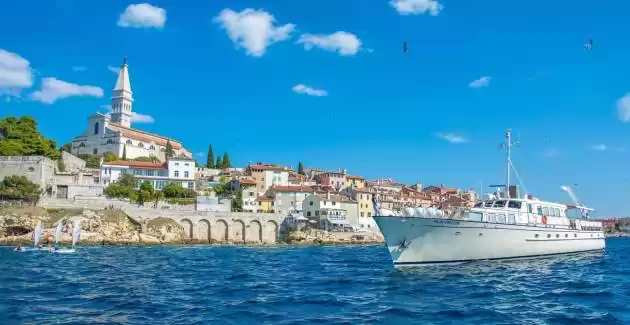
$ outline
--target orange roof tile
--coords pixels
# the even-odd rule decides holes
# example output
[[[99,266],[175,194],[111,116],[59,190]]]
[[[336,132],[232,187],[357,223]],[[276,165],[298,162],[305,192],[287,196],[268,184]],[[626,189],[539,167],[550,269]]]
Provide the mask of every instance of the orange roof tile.
[[[349,179],[356,179],[363,180],[366,178],[359,176],[355,176],[347,175],[346,178]]]
[[[123,136],[135,140],[149,142],[153,142],[161,146],[165,146],[169,139],[171,144],[174,149],[178,150],[182,148],[181,144],[177,141],[172,139],[155,134],[140,130],[131,128],[128,128],[118,124],[109,122],[109,127],[115,130],[120,131]]]
[[[103,165],[122,166],[141,168],[158,169],[165,169],[167,168],[166,163],[157,162],[155,163],[151,162],[135,161],[126,161],[118,160],[120,161],[104,162]]]
[[[257,183],[253,180],[247,179],[241,179],[239,182],[242,184],[249,184],[254,185]]]
[[[260,196],[262,197],[258,197],[257,196],[256,201],[273,201],[273,198],[269,197],[264,197]]]
[[[311,192],[314,190],[309,186],[272,186],[270,190],[278,192]]]

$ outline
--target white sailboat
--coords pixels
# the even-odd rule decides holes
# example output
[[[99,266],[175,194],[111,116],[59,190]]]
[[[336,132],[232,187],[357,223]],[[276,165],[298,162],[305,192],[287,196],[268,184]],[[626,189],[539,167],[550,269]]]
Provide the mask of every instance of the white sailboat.
[[[80,238],[80,233],[81,229],[80,220],[76,220],[78,221],[75,221],[73,230],[72,235],[72,244],[71,248],[64,248],[62,249],[60,248],[53,250],[53,253],[61,254],[74,253],[76,252],[76,245],[78,241]]]
[[[62,238],[62,233],[63,223],[60,221],[59,221],[56,227],[55,234],[55,245],[58,245],[60,242]]]
[[[43,232],[43,227],[41,221],[39,221],[35,228],[33,232],[33,239],[32,237],[33,242],[33,246],[32,248],[28,247],[24,247],[18,246],[18,247],[13,250],[15,251],[25,252],[30,251],[37,251],[42,250],[36,246],[38,245],[40,239]]]
[[[517,193],[510,194],[510,170],[513,166],[510,157],[511,135],[508,129],[506,147],[507,152],[505,193],[499,193],[479,202],[472,208],[462,208],[451,214],[435,208],[406,208],[399,212],[380,208],[380,203],[375,201],[375,220],[385,239],[386,244],[395,267],[405,267],[438,264],[456,264],[473,261],[530,258],[572,253],[598,251],[605,248],[605,238],[601,222],[588,220],[593,209],[585,207],[575,196],[568,186],[561,187],[572,199],[575,204],[569,205],[540,200],[529,194],[519,198]]]

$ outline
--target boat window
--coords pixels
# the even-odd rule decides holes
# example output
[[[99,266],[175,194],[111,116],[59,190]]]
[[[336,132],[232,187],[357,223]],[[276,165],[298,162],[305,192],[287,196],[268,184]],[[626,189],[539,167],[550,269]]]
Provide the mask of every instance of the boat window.
[[[528,206],[528,213],[533,213],[532,205],[530,204],[526,205]]]
[[[492,207],[492,206],[494,202],[495,201],[489,201],[491,200],[485,202],[485,207]]]
[[[509,201],[508,204],[508,208],[521,209],[522,203],[523,202],[517,201]]]
[[[479,202],[475,204],[474,207],[483,207],[484,202]]]
[[[482,213],[476,212],[468,212],[467,215],[467,220],[473,221],[477,221],[481,222],[482,220]]]
[[[543,212],[543,215],[549,215],[549,211],[548,207],[544,207],[542,208]]]
[[[498,208],[504,208],[506,204],[506,201],[504,200],[500,200],[496,201],[493,207]]]
[[[559,234],[556,234],[556,238],[559,238]]]
[[[542,207],[541,206],[537,206],[537,214],[542,215],[543,213]]]
[[[535,238],[538,238],[539,236],[539,234],[535,234]]]
[[[511,224],[516,224],[516,216],[513,214],[509,214],[508,217],[508,223]]]
[[[502,214],[498,214],[500,215],[497,215],[497,222],[500,223],[506,223],[506,215]]]
[[[557,216],[561,216],[560,211],[560,209],[559,208],[555,208],[555,215]]]
[[[496,222],[496,218],[495,214],[488,214],[487,216],[487,220],[488,222],[492,222],[492,223]]]
[[[547,234],[547,238],[551,238],[551,234]]]

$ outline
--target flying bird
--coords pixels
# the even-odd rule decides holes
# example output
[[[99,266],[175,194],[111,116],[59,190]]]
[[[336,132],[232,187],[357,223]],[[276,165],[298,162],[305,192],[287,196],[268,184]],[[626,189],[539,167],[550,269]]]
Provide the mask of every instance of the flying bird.
[[[589,52],[592,48],[593,43],[592,39],[589,39],[588,43],[584,44],[584,47],[585,51]]]

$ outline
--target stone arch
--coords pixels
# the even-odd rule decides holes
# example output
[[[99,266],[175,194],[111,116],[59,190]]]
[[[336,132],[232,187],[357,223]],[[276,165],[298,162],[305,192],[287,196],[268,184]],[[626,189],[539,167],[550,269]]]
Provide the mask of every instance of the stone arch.
[[[262,232],[262,226],[260,222],[256,220],[254,220],[250,222],[250,223],[247,227],[247,231],[246,240],[249,242],[254,242],[258,243],[263,241]]]
[[[232,239],[237,242],[243,242],[246,240],[246,236],[245,230],[246,232],[245,223],[241,220],[236,219],[238,220],[234,220],[233,224]]]
[[[225,220],[221,219],[220,219],[216,221],[215,226],[211,228],[211,236],[212,240],[214,240],[220,242],[224,242],[228,240],[229,238],[229,229],[228,224]]]
[[[194,238],[193,224],[191,220],[185,218],[180,221],[180,223],[184,229],[185,237],[186,239],[190,239]]]
[[[277,242],[278,236],[278,224],[273,220],[268,220],[265,225],[264,232],[263,241],[273,243]]]
[[[197,228],[197,239],[203,241],[210,241],[211,237],[211,230],[210,223],[207,219],[203,219],[199,221]]]

